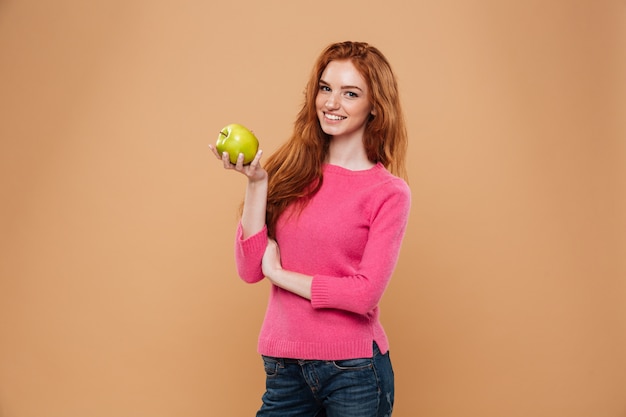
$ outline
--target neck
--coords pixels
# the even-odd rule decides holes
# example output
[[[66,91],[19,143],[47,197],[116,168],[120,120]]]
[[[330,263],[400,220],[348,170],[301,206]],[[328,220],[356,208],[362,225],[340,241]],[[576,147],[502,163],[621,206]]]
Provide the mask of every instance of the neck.
[[[371,168],[376,164],[368,160],[362,140],[344,140],[339,138],[333,137],[330,142],[329,146],[329,150],[326,162],[330,164],[335,165],[352,170],[363,170]]]

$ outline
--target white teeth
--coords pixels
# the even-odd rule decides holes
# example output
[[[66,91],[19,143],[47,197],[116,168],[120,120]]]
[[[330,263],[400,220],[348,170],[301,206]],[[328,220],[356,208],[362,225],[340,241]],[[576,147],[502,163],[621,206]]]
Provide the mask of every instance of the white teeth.
[[[329,114],[325,114],[325,115],[328,119],[335,120],[341,120],[345,118],[345,117],[334,115]]]

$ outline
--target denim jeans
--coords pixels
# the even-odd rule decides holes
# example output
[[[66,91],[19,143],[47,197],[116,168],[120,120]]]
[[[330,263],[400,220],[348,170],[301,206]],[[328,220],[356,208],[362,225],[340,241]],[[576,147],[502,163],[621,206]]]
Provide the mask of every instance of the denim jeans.
[[[262,356],[266,375],[266,391],[262,398],[263,403],[256,417],[391,417],[394,398],[394,376],[389,354],[382,355],[375,343],[373,358],[328,361],[312,360],[293,360]]]

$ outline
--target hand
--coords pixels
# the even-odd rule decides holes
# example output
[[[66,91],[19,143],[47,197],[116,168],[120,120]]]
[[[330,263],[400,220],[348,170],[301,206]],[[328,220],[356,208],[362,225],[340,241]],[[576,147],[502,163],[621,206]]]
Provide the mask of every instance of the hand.
[[[277,242],[273,239],[269,238],[262,260],[262,270],[264,274],[267,278],[271,280],[277,270],[282,270],[282,266],[280,258],[280,251]]]
[[[250,164],[246,165],[243,164],[243,154],[239,154],[236,165],[231,163],[227,152],[223,152],[221,156],[213,145],[209,144],[208,146],[217,159],[222,161],[224,168],[228,170],[234,170],[243,174],[252,182],[261,181],[267,179],[267,172],[261,167],[260,162],[262,154],[262,150],[259,150]]]

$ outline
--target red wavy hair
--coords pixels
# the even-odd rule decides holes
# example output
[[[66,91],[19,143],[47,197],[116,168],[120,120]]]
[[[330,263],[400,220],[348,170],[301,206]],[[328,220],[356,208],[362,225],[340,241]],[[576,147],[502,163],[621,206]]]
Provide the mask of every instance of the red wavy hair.
[[[393,174],[407,180],[405,159],[408,142],[406,127],[401,107],[396,79],[391,67],[385,56],[376,48],[364,42],[347,42],[330,44],[319,56],[313,68],[305,90],[304,103],[296,119],[291,137],[274,153],[268,159],[265,165],[269,180],[266,220],[269,235],[274,238],[276,222],[280,216],[290,204],[297,202],[303,206],[319,189],[323,183],[322,167],[328,153],[330,137],[322,131],[317,115],[315,102],[321,76],[329,62],[337,60],[350,60],[365,80],[370,91],[369,99],[376,115],[370,117],[367,123],[363,139],[367,156],[371,162],[382,164]]]

